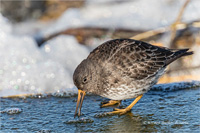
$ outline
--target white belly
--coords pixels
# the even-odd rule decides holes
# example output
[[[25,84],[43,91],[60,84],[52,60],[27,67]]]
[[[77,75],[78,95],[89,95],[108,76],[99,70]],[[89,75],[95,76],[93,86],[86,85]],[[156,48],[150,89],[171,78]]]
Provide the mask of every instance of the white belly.
[[[101,96],[114,100],[121,100],[134,98],[144,93],[146,93],[141,90],[142,89],[130,88],[124,85],[122,85],[118,88],[111,88],[108,90],[106,91],[108,91],[107,94],[101,95]],[[147,88],[149,87],[145,87],[143,88]]]
[[[137,85],[137,90],[135,85],[135,87],[131,86],[121,85],[120,87],[116,88],[112,88],[105,90],[108,92],[100,95],[102,96],[113,100],[121,100],[134,98],[142,94],[143,94],[149,90],[151,86],[152,86],[157,83],[158,80],[164,73],[165,68],[162,68],[156,75],[149,79],[143,80],[145,81],[141,84],[134,83]]]

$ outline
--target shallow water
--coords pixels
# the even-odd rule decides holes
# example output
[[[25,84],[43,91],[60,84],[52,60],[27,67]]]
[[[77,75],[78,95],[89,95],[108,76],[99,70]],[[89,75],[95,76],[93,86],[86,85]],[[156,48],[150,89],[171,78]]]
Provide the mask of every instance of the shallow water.
[[[112,107],[104,108],[100,108],[99,104],[104,98],[97,96],[92,96],[86,95],[83,105],[82,112],[83,114],[80,119],[88,119],[92,121],[85,123],[74,123],[68,124],[67,122],[74,120],[78,120],[78,118],[74,119],[74,114],[76,103],[76,97],[65,97],[59,98],[59,97],[31,98],[22,99],[22,98],[9,99],[1,98],[1,132],[176,132],[190,132],[188,131],[196,132],[200,132],[200,105],[199,107],[200,99],[200,88],[194,89],[174,91],[170,92],[156,91],[150,91],[144,95],[142,99],[134,106],[131,112],[125,115],[121,116],[116,115],[112,116],[97,117],[100,113],[112,111]],[[16,108],[22,109],[22,112],[11,114],[3,113],[3,109]],[[132,99],[121,102],[123,106],[126,106],[132,102]]]

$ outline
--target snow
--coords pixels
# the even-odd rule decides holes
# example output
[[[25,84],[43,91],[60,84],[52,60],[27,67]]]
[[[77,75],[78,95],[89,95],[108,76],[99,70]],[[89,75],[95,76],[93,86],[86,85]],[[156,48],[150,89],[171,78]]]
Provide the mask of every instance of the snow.
[[[20,94],[44,93],[63,92],[75,93],[76,89],[73,84],[72,78],[72,74],[76,66],[89,54],[89,50],[84,46],[80,45],[74,37],[70,36],[60,36],[49,41],[45,44],[43,48],[39,49],[36,43],[32,37],[23,35],[24,36],[19,36],[12,34],[12,26],[8,23],[7,19],[0,15],[0,26],[1,24],[0,33],[0,57],[1,55],[0,64],[0,96],[4,96]]]

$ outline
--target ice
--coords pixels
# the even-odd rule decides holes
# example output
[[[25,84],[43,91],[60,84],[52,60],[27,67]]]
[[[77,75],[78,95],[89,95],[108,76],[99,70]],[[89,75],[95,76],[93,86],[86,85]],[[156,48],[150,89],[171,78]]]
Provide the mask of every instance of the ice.
[[[165,91],[163,92],[174,91],[188,89],[197,88],[197,90],[199,86],[200,88],[200,81],[190,81],[186,82],[177,82],[165,84],[159,84],[155,85],[150,89],[153,91]]]
[[[12,29],[11,30],[11,26],[8,20],[1,15],[3,14],[0,14],[0,25],[1,23],[0,31],[0,35],[1,39],[4,35],[5,36],[6,33],[10,33]]]
[[[49,41],[45,44],[43,48],[39,49],[36,43],[32,37],[23,35],[19,36],[12,34],[12,26],[8,23],[7,19],[0,15],[0,54],[1,58],[0,61],[0,96],[16,95],[21,94],[30,94],[63,92],[72,93],[76,93],[76,89],[73,83],[72,78],[72,74],[76,66],[89,54],[89,50],[84,46],[79,44],[75,38],[71,36],[59,36]]]
[[[72,73],[76,67],[82,60],[88,56],[89,50],[85,47],[87,46],[80,45],[77,41],[73,36],[66,36],[62,35],[62,36],[57,37],[46,43],[45,44],[42,48],[43,55],[54,61],[59,62],[62,66],[66,67],[65,68],[71,75],[72,77]]]
[[[2,111],[0,111],[0,113],[6,113],[10,115],[22,113],[20,112],[24,111],[20,108],[7,108]]]

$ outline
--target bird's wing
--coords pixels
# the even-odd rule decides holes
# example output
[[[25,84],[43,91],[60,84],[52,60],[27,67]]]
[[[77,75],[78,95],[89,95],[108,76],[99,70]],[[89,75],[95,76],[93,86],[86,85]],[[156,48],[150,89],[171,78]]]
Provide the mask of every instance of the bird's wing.
[[[106,63],[104,66],[105,69],[108,65],[109,66],[109,70],[110,72],[111,70],[114,75],[121,73],[119,76],[128,76],[128,77],[133,79],[134,80],[139,80],[150,77],[154,76],[158,71],[166,66],[167,60],[171,59],[175,53],[170,51],[170,50],[166,48],[162,48],[155,46],[149,44],[144,42],[132,40],[130,39],[118,39],[110,42],[106,44],[101,45],[100,47],[95,50],[98,50],[101,54],[102,52],[102,58]]]
[[[130,39],[116,39],[114,40],[108,41],[98,47],[92,51],[88,57],[89,58],[102,65],[103,69],[108,69],[108,65],[109,66],[109,70],[108,71],[112,72],[112,75],[117,75],[120,71],[120,75],[117,76],[128,76],[128,77],[133,79],[134,80],[139,80],[150,77],[155,76],[159,71],[178,58],[182,56],[190,55],[194,52],[188,52],[187,53],[188,49],[174,50],[176,49],[167,49],[169,48],[155,46],[141,41],[138,41]]]
[[[120,51],[121,47],[122,47],[128,43],[129,42],[124,39],[117,39],[115,40],[111,40],[104,43],[96,48],[89,54],[88,58],[92,59],[90,60],[95,60],[96,62],[101,61],[106,61],[113,55],[118,52],[119,49]]]

